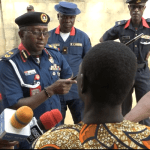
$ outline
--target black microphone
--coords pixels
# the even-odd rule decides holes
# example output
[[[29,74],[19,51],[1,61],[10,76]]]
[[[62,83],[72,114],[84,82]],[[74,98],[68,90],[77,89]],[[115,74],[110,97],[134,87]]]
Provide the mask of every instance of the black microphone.
[[[50,129],[60,122],[62,119],[63,118],[61,112],[57,109],[53,109],[53,110],[45,112],[43,115],[42,114],[38,120],[37,121],[35,117],[34,116],[30,123],[31,134],[27,139],[28,143],[30,144],[43,134],[43,130],[48,130]]]

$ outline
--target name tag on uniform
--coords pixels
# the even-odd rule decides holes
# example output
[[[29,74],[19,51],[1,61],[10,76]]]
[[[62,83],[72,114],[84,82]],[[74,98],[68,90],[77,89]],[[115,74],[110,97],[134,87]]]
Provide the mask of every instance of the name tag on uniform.
[[[150,36],[148,35],[144,35],[140,38],[145,39],[149,39],[150,41]]]
[[[130,36],[122,36],[122,40],[129,40],[130,38]]]
[[[82,47],[82,43],[70,43],[70,46],[77,46]]]
[[[34,69],[26,71],[24,71],[24,72],[26,76],[36,74],[36,70]]]
[[[41,86],[36,87],[38,88],[30,88],[30,96],[36,95],[37,94],[41,92]]]

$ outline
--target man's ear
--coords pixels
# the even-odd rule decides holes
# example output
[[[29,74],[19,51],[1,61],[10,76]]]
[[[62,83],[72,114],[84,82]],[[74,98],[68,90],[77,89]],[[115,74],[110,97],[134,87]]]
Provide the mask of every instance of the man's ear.
[[[18,34],[21,40],[22,39],[24,38],[24,32],[23,31],[19,31]]]
[[[57,17],[59,21],[59,19],[60,16],[58,12]]]
[[[87,86],[87,81],[84,75],[82,73],[81,75],[81,93],[83,94],[87,92],[87,88],[88,84]]]
[[[128,8],[130,12],[130,6],[128,4]]]

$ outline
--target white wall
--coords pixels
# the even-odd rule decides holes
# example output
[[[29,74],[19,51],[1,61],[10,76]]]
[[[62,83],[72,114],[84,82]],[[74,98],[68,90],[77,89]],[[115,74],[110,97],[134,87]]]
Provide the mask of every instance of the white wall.
[[[143,15],[144,18],[150,18],[150,0],[146,3],[146,8]]]

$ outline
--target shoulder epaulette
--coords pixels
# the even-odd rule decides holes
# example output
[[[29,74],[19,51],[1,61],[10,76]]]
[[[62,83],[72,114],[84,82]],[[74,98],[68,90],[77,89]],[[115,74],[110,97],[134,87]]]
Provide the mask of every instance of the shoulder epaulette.
[[[2,56],[1,59],[10,59],[14,56],[19,52],[17,48],[15,49],[14,49],[10,51],[9,51]]]
[[[128,21],[126,20],[123,20],[115,22],[115,26],[125,25],[124,24]]]
[[[48,43],[45,47],[45,48],[50,49],[52,49],[56,51],[59,51],[57,47],[49,44]]]

